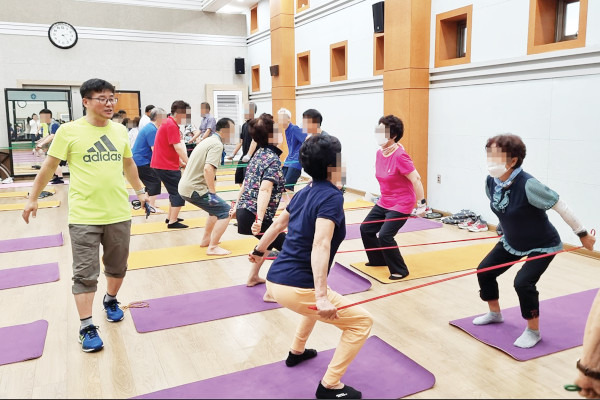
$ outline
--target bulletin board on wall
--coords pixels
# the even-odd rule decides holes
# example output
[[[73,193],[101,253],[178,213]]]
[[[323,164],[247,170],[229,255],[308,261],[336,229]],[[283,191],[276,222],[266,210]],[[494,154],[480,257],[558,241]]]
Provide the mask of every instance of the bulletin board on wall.
[[[132,118],[136,117],[141,117],[141,106],[140,91],[121,90],[117,90],[114,96],[118,99],[118,103],[115,106],[115,111],[123,110],[127,112],[127,117]]]

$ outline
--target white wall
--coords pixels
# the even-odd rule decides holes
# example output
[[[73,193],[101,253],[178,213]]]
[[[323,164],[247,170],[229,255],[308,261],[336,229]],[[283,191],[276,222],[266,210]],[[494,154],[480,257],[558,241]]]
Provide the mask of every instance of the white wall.
[[[271,92],[272,83],[270,74],[271,56],[271,44],[270,35],[265,35],[263,34],[259,40],[252,41],[248,44],[247,53],[248,55],[246,67],[246,78],[248,83],[249,93],[252,93],[252,72],[251,70],[254,65],[260,65],[260,92]]]
[[[153,104],[168,110],[174,100],[182,99],[191,103],[193,124],[200,124],[200,103],[205,100],[205,84],[245,84],[245,75],[234,75],[234,57],[247,57],[247,50],[241,39],[239,44],[226,46],[143,42],[124,40],[101,40],[81,38],[76,46],[69,50],[60,50],[51,45],[46,36],[0,35],[0,88],[15,88],[18,80],[81,82],[93,77],[100,77],[111,82],[118,82],[120,90],[139,90],[141,94],[141,108],[148,104]],[[6,132],[5,106],[0,108],[0,132]],[[28,54],[45,55],[37,57],[35,63],[28,57],[23,57],[25,48]],[[7,146],[7,134],[0,134],[0,147]]]
[[[302,112],[310,108],[314,108],[320,111],[323,116],[322,128],[330,134],[337,137],[342,142],[342,158],[346,168],[347,177],[346,186],[374,193],[379,193],[379,186],[375,178],[375,155],[377,148],[374,138],[374,129],[383,111],[383,93],[370,93],[354,95],[347,93],[340,95],[330,95],[322,93],[314,97],[303,96],[297,97],[296,110],[300,126]]]
[[[445,12],[473,4],[471,51],[471,63],[483,62],[527,56],[527,48],[529,17],[529,0],[432,0],[431,33],[431,68],[434,68],[435,54],[435,35],[436,15]],[[586,37],[586,47],[600,46],[600,2],[592,0],[588,4],[588,19]]]
[[[297,23],[295,33],[296,49],[295,54],[310,51],[311,84],[324,84],[330,82],[330,45],[348,40],[348,80],[353,80],[373,77],[373,38],[372,1],[361,1],[346,2],[349,6],[339,1],[333,3],[345,6],[337,8],[334,13],[318,12],[319,3],[326,3],[322,1],[311,1],[311,8],[300,14],[296,19]]]
[[[375,0],[337,1],[311,0],[310,8],[296,16],[295,40],[296,44],[295,54],[310,50],[311,85],[298,87],[296,107],[297,122],[301,126],[301,115],[306,109],[314,108],[320,111],[324,118],[322,128],[340,139],[343,149],[343,157],[347,170],[347,186],[373,193],[380,193],[374,170],[376,146],[373,133],[378,120],[383,113],[383,89],[381,77],[373,78],[373,36],[372,5]],[[348,40],[348,81],[330,83],[330,44]]]

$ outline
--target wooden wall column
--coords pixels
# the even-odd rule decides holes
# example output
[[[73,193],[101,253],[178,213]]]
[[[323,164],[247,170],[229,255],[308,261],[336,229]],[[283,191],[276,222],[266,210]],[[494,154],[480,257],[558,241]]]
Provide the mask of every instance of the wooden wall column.
[[[396,115],[403,120],[405,127],[404,137],[401,142],[412,159],[422,178],[424,187],[427,192],[429,84],[430,36],[431,14],[431,0],[386,0],[385,4],[384,39],[385,54],[384,67],[384,113]]]
[[[295,0],[270,0],[270,13],[271,17],[270,21],[271,39],[271,65],[279,65],[279,75],[272,78],[272,105],[273,115],[276,120],[277,116],[277,111],[283,107],[291,111],[292,115],[292,123],[296,122],[296,99],[295,92],[296,88],[295,67],[295,45],[294,26]],[[285,151],[281,156],[283,161],[287,155],[287,147],[285,139],[280,147]]]

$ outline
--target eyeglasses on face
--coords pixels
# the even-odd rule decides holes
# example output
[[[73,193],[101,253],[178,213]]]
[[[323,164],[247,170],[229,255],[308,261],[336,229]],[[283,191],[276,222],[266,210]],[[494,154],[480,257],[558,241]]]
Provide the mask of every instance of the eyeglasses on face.
[[[88,97],[89,100],[95,100],[106,105],[110,103],[113,104],[117,104],[118,100],[117,98],[106,98],[102,97],[94,98]]]

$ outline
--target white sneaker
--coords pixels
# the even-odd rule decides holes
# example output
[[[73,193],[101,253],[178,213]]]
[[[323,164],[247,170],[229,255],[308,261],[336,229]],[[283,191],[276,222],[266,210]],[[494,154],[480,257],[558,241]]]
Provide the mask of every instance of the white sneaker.
[[[0,182],[3,184],[10,184],[14,182],[13,178],[11,177],[9,177],[4,180]]]
[[[486,222],[481,220],[478,220],[476,223],[468,227],[468,230],[471,232],[484,232],[489,230],[488,226]]]
[[[155,209],[155,213],[157,214],[161,214],[166,213],[166,211],[156,206],[153,208]]]

